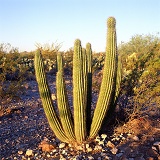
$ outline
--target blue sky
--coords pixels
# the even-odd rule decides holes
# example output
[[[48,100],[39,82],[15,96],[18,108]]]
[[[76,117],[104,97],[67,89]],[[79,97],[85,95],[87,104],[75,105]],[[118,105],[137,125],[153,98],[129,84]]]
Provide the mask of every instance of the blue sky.
[[[117,21],[116,29],[117,27],[117,39],[119,44],[122,41],[126,42],[130,40],[131,37],[137,34],[155,34],[160,31],[160,0],[0,0],[0,43],[9,43],[13,46],[19,48],[19,51],[29,51],[37,49],[35,45],[37,43],[45,44],[46,43],[62,43],[62,47],[61,50],[67,50],[71,47],[73,47],[74,41],[78,37],[82,42],[83,48],[87,42],[91,42],[93,51],[105,51],[106,41],[106,21],[109,16],[114,16]]]

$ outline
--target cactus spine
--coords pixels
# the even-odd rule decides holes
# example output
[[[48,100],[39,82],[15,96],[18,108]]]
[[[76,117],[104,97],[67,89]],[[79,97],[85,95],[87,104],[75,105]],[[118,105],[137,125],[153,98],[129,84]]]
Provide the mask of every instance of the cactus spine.
[[[115,18],[111,17],[109,17],[107,23],[108,28],[107,35],[107,42],[106,55],[104,68],[103,73],[103,77],[102,81],[99,95],[96,107],[92,121],[90,134],[90,138],[94,138],[98,133],[100,129],[104,118],[110,106],[112,105],[111,102],[113,102],[114,97],[115,93],[116,81],[116,71],[117,73],[116,64],[118,59],[117,51],[116,36],[116,32],[115,28],[116,22]]]
[[[118,62],[117,46],[116,41],[116,27],[115,29],[116,21],[114,17],[109,17],[107,23],[108,28],[107,35],[107,42],[106,55],[103,73],[103,77],[99,95],[95,111],[91,121],[91,112],[92,90],[92,53],[91,44],[86,44],[86,49],[82,49],[81,44],[81,40],[77,39],[74,44],[73,65],[73,99],[74,113],[73,111],[74,119],[72,116],[67,97],[65,82],[63,76],[63,66],[62,55],[58,53],[57,58],[58,70],[56,78],[57,97],[57,101],[59,112],[59,119],[56,113],[52,101],[50,91],[47,82],[43,64],[41,52],[38,50],[35,55],[35,67],[36,77],[38,84],[44,110],[50,125],[55,134],[61,141],[69,143],[83,143],[87,138],[91,139],[95,137],[98,133],[101,127],[106,114],[109,109],[112,111],[118,95],[120,86],[121,76],[121,65],[120,61]]]

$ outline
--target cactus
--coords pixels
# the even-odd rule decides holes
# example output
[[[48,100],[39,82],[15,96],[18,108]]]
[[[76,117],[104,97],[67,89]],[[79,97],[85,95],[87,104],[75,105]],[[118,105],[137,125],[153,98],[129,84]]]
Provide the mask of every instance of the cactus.
[[[62,125],[66,135],[71,141],[74,141],[75,139],[74,131],[73,130],[73,126],[72,115],[69,107],[68,98],[67,96],[65,83],[63,77],[63,66],[62,55],[59,53],[57,57],[58,69],[58,70],[56,78],[57,97],[57,101],[61,122]]]
[[[110,103],[113,102],[114,97],[116,88],[116,77],[117,67],[116,67],[118,60],[117,50],[116,37],[116,33],[115,28],[116,22],[115,18],[111,17],[109,17],[107,23],[108,28],[107,35],[107,43],[106,54],[105,63],[103,71],[103,77],[102,81],[99,95],[95,111],[94,112],[93,118],[92,121],[90,134],[90,138],[94,138],[100,129],[106,114],[109,109],[109,108],[112,104]]]
[[[86,136],[86,97],[84,96],[86,91],[86,80],[87,82],[86,73],[86,60],[85,51],[82,52],[81,42],[78,38],[75,42],[74,46],[73,63],[73,97],[74,115],[74,120],[75,134],[77,142],[81,142],[85,140]]]
[[[80,144],[89,139],[93,139],[98,133],[101,128],[103,122],[107,112],[109,109],[114,110],[114,105],[118,96],[119,92],[121,77],[121,64],[118,60],[117,48],[116,39],[116,28],[115,30],[116,21],[114,17],[109,17],[107,23],[108,28],[107,37],[107,42],[106,55],[103,72],[103,77],[100,92],[92,120],[91,118],[91,113],[92,91],[92,53],[91,44],[86,44],[86,49],[82,49],[81,42],[78,38],[74,43],[73,66],[73,106],[74,108],[73,117],[70,109],[67,97],[65,82],[63,76],[63,66],[62,55],[59,53],[57,56],[57,62],[58,70],[56,78],[57,97],[57,101],[59,113],[59,118],[55,112],[55,108],[53,105],[49,88],[47,82],[46,76],[44,70],[44,65],[42,59],[41,51],[39,49],[35,55],[35,70],[41,98],[45,113],[48,119],[50,125],[55,134],[61,141],[69,143],[76,143]]]
[[[92,52],[91,45],[92,44],[88,43],[86,45],[87,64],[87,131],[88,135],[90,131],[91,119],[91,110],[92,94]]]
[[[68,142],[68,137],[66,136],[59,119],[57,115],[56,114],[51,97],[51,96],[47,81],[44,69],[44,66],[42,58],[41,52],[39,49],[35,54],[35,69],[37,84],[38,82],[39,91],[42,102],[43,107],[47,118],[50,125],[50,126],[54,132],[58,139],[64,142]]]

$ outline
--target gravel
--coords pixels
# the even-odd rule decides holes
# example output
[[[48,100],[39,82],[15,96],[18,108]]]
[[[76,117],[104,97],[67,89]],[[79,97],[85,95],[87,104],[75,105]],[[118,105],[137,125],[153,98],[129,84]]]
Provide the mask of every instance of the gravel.
[[[105,134],[97,136],[94,142],[90,144],[86,143],[84,148],[77,150],[73,149],[71,145],[65,144],[60,142],[54,135],[47,122],[41,102],[38,91],[37,83],[33,80],[25,83],[29,83],[26,88],[25,94],[21,95],[20,100],[18,101],[14,101],[2,107],[6,108],[10,108],[11,112],[0,117],[0,159],[5,160],[19,159],[18,160],[25,159],[32,160],[37,159],[41,160],[50,159],[59,159],[63,160],[72,159],[76,160],[87,159],[89,160],[94,159],[102,160],[103,159],[127,159],[125,153],[124,148],[117,147],[122,143],[128,141],[136,141],[137,144],[139,140],[140,141],[139,137],[136,137],[130,133],[126,134],[120,134],[118,135],[114,134],[110,136]],[[45,140],[57,147],[48,152],[43,152],[39,146],[43,140]],[[72,107],[72,87],[70,78],[66,78],[67,82],[67,87],[69,95],[69,102]],[[49,83],[51,90],[54,95],[55,91],[55,79],[49,79]],[[96,91],[93,95],[93,107],[97,99],[97,95]],[[141,159],[143,159],[143,154],[141,154]],[[55,99],[53,102],[56,107]],[[127,157],[131,159],[136,157]],[[156,149],[156,145],[152,150]],[[159,142],[156,143],[159,145]]]

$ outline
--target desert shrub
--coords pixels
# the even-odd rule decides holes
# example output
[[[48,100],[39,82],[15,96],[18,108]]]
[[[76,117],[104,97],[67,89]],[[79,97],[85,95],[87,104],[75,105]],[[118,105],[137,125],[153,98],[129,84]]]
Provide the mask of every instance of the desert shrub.
[[[120,53],[122,57],[123,73],[123,96],[125,97],[126,102],[129,107],[130,111],[135,115],[140,115],[140,113],[144,113],[144,111],[149,110],[154,110],[155,108],[160,106],[160,94],[159,96],[160,90],[160,38],[156,35],[157,36],[151,35],[135,35],[129,42],[126,43],[122,43],[119,47],[119,53]]]
[[[22,90],[22,84],[25,79],[26,76],[23,76],[26,74],[27,68],[18,65],[21,63],[21,58],[20,54],[16,48],[10,47],[12,45],[8,44],[1,44],[0,51],[0,96],[1,102],[4,101],[9,98],[11,101],[12,99],[13,98],[18,97]]]

